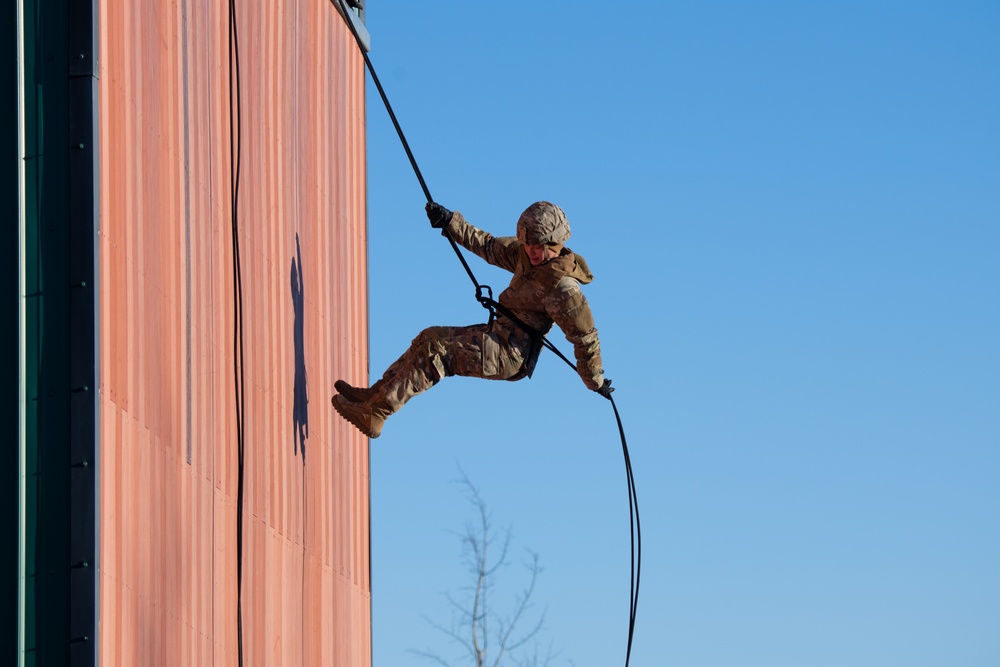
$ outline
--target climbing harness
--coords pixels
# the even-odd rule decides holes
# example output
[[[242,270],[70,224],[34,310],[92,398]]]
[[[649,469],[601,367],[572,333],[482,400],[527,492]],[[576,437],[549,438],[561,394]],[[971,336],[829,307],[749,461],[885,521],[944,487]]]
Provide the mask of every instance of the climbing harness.
[[[635,625],[641,566],[641,533],[635,483],[622,420],[610,391],[605,396],[611,403],[620,435],[628,484],[630,518],[631,554],[629,621],[625,667],[629,667]],[[578,367],[539,331],[523,322],[507,308],[495,300],[490,286],[479,283],[457,243],[446,228],[441,231],[449,242],[474,286],[476,300],[489,311],[489,324],[493,322],[498,312],[553,352],[576,372]],[[372,64],[343,0],[329,0],[338,7],[357,44],[365,63],[398,136],[428,203],[434,201],[391,105]]]

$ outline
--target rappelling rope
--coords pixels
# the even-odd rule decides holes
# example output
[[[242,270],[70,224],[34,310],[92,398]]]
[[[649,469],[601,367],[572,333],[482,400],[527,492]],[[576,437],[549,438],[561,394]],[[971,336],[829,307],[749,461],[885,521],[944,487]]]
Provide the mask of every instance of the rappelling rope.
[[[613,397],[610,392],[605,395],[611,403],[620,434],[628,484],[630,518],[631,556],[629,622],[625,667],[629,665],[633,640],[638,598],[641,564],[641,532],[635,484],[626,438],[621,418]],[[553,352],[576,372],[578,367],[539,331],[521,321],[508,309],[493,298],[491,287],[479,283],[458,245],[446,228],[442,232],[448,241],[476,289],[476,300],[490,311],[490,320],[498,312],[526,332],[534,337]],[[340,10],[358,46],[367,68],[378,91],[428,203],[435,202],[432,196],[374,68],[343,0],[329,0]]]

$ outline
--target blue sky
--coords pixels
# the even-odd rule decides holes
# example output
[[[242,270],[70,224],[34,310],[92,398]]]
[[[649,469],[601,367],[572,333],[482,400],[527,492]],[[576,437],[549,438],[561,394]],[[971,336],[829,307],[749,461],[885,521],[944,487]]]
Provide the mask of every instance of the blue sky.
[[[586,257],[597,278],[587,289],[629,441],[643,527],[643,571],[632,665],[779,667],[1000,665],[1000,167],[1000,4],[993,2],[567,2],[511,3],[370,1],[371,56],[435,199],[497,235],[512,234],[521,209],[542,198],[563,206],[574,230],[569,246]],[[458,665],[472,664],[424,619],[450,624],[447,596],[468,584],[458,536],[473,514],[456,480],[461,466],[489,504],[496,528],[513,527],[513,564],[497,592],[498,605],[513,597],[525,547],[538,552],[544,569],[534,600],[546,614],[544,638],[562,651],[555,665],[610,665],[623,663],[628,614],[629,540],[625,473],[612,410],[553,355],[545,353],[532,380],[507,384],[452,377],[408,404],[371,445],[374,660],[376,667],[431,664],[407,651],[431,649]],[[378,376],[424,326],[483,322],[471,285],[447,243],[426,225],[423,196],[374,88],[369,84],[368,147],[371,371]],[[473,257],[471,267],[499,295],[508,277]]]

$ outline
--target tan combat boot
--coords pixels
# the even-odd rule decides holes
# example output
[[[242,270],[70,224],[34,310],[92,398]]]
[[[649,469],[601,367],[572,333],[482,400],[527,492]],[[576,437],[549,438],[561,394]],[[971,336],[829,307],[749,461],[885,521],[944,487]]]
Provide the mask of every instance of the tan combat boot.
[[[374,386],[370,388],[355,387],[343,380],[337,380],[334,385],[337,392],[349,401],[353,403],[365,403],[372,397],[376,389]]]
[[[390,410],[379,406],[366,403],[355,403],[350,401],[343,395],[337,394],[332,399],[333,407],[341,416],[368,437],[374,439],[379,437],[387,417],[391,414]]]

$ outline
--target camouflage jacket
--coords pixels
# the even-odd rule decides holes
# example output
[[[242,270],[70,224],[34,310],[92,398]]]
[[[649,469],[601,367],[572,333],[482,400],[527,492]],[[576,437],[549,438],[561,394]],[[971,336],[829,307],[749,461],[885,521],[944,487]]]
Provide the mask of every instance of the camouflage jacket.
[[[509,286],[499,295],[498,302],[524,323],[544,335],[548,333],[554,323],[558,325],[574,348],[577,371],[587,387],[596,391],[604,382],[599,339],[590,308],[580,285],[590,283],[593,277],[583,257],[564,247],[560,255],[539,266],[532,266],[522,243],[515,237],[495,237],[469,223],[456,211],[446,229],[454,240],[489,263],[514,273]],[[514,333],[521,328],[502,314],[498,314],[497,323],[508,332]],[[528,369],[532,368],[541,348],[539,343],[528,361]]]

